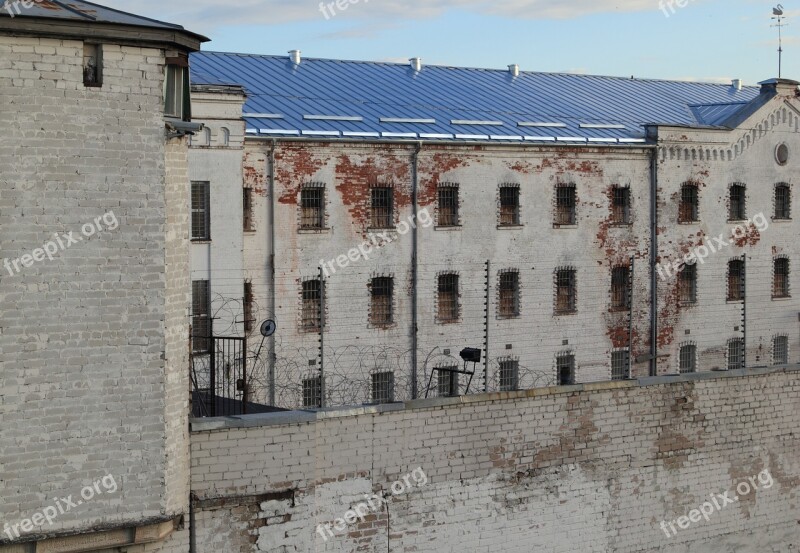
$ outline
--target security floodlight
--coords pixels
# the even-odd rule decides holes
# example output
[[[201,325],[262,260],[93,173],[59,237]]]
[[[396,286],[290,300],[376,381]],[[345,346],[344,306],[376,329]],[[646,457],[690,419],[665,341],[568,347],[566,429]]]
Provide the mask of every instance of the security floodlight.
[[[474,348],[464,348],[460,353],[461,358],[466,362],[464,363],[470,362],[475,363],[479,363],[481,359],[482,350]]]

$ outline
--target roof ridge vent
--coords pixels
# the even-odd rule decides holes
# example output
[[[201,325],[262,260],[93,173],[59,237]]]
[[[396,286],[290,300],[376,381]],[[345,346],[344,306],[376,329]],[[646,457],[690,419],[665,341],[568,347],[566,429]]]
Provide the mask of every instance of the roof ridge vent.
[[[298,65],[301,63],[302,59],[300,50],[290,50],[289,52],[290,58],[293,64]]]
[[[418,57],[414,57],[409,60],[411,67],[417,72],[421,71],[422,67],[422,58]]]
[[[518,64],[512,64],[508,66],[508,67],[510,74],[514,77],[518,77],[520,73],[520,68]]]

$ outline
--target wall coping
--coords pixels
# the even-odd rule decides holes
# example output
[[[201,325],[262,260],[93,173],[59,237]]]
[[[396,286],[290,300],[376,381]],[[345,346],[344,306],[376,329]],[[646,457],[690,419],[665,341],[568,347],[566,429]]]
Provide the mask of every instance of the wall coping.
[[[387,404],[291,411],[249,415],[190,419],[190,428],[192,433],[199,433],[230,429],[285,425],[316,422],[320,420],[333,419],[400,411],[438,408],[468,404],[493,402],[580,393],[592,393],[615,390],[679,384],[709,380],[723,380],[792,372],[800,372],[800,364],[771,367],[761,367],[727,371],[718,371],[645,377],[631,380],[598,382],[566,386],[554,386],[514,392],[494,392],[454,397],[421,399]]]

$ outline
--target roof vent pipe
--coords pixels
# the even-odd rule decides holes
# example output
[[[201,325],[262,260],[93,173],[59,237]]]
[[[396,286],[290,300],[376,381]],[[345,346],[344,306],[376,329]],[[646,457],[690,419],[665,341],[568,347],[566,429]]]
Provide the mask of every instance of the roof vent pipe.
[[[421,71],[422,67],[422,58],[417,57],[409,59],[410,63],[410,64],[413,69],[418,72]]]
[[[301,51],[299,50],[292,50],[288,52],[290,56],[291,62],[298,66],[301,62]]]
[[[513,77],[518,77],[520,73],[519,65],[517,64],[513,64],[508,66],[509,71]]]
[[[735,90],[740,91],[742,90],[742,80],[740,79],[733,79],[732,81],[732,85]]]

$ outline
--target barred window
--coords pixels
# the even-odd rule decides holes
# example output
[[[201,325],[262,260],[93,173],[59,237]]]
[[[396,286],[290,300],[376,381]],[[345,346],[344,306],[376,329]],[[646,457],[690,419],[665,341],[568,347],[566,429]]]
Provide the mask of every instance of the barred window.
[[[743,260],[735,259],[728,262],[728,290],[727,301],[739,301],[744,300],[745,293],[744,289],[745,277],[744,267],[745,267]]]
[[[791,218],[791,194],[790,187],[785,184],[778,184],[775,188],[775,214],[774,219],[779,220],[787,220]]]
[[[519,273],[515,271],[507,271],[500,274],[499,285],[499,316],[509,318],[517,317],[520,313],[519,304]]]
[[[789,258],[778,258],[774,260],[773,289],[773,298],[786,298],[790,297],[789,275]]]
[[[318,279],[303,281],[301,294],[302,304],[301,325],[304,330],[318,330],[321,328],[322,316],[322,282]]]
[[[611,309],[626,309],[630,308],[631,292],[631,279],[630,268],[626,266],[621,266],[612,268]]]
[[[210,204],[210,182],[203,182],[193,181],[191,184],[191,212],[192,218],[191,222],[192,228],[192,240],[210,240],[210,214],[209,210]]]
[[[684,265],[678,276],[678,290],[679,302],[686,304],[691,304],[696,303],[697,299],[696,291],[697,291],[697,264],[692,264],[690,265]]]
[[[556,186],[556,212],[555,225],[572,225],[576,224],[576,188],[574,184],[562,185]]]
[[[372,401],[375,403],[389,403],[394,402],[395,383],[394,372],[390,371],[373,372],[371,376],[372,392]]]
[[[389,187],[371,188],[371,227],[377,229],[386,229],[393,228],[394,224],[393,203],[393,189]]]
[[[681,195],[679,207],[679,222],[686,223],[699,221],[699,190],[697,185],[693,184],[684,184],[681,188]]]
[[[696,372],[696,345],[692,344],[687,344],[680,347],[679,356],[679,371],[681,374],[692,373]]]
[[[447,367],[440,367],[437,371],[437,388],[439,397],[454,397],[459,395],[459,373],[454,372],[458,370],[458,366],[449,366]]]
[[[322,377],[318,376],[313,376],[302,380],[302,399],[304,408],[322,408]]]
[[[788,349],[788,337],[784,335],[774,337],[773,342],[773,365],[783,365],[788,364],[789,360]]]
[[[243,188],[243,231],[248,232],[254,230],[253,217],[253,192],[252,188]]]
[[[370,320],[371,324],[381,326],[389,325],[393,323],[393,277],[378,277],[372,279],[370,287],[371,297],[371,301]]]
[[[192,282],[192,317],[193,351],[196,353],[202,353],[210,351],[210,335],[211,329],[210,306],[210,284],[208,280],[198,280]]]
[[[746,189],[744,185],[738,184],[730,186],[729,204],[729,220],[734,221],[741,221],[746,219]]]
[[[251,281],[244,281],[244,306],[243,304],[244,327],[245,333],[251,333],[254,327],[254,301],[253,286]]]
[[[439,187],[438,192],[438,222],[439,226],[459,226],[459,187],[455,185],[444,185]]]
[[[562,353],[557,356],[556,365],[559,385],[571,385],[575,384],[575,356],[571,353]]]
[[[306,186],[301,191],[301,229],[311,230],[324,228],[325,191],[323,187],[315,186]]]
[[[612,190],[612,223],[617,224],[629,224],[631,220],[630,200],[631,196],[629,187],[614,186]]]
[[[458,320],[459,316],[459,276],[455,274],[446,274],[438,276],[438,318],[440,322],[453,322]]]
[[[728,370],[744,369],[744,341],[742,338],[730,339],[728,345],[728,357],[727,362]]]
[[[556,272],[556,301],[555,310],[556,314],[567,314],[576,312],[577,296],[576,271],[573,269],[561,269]]]
[[[499,362],[499,387],[500,391],[514,391],[519,389],[519,362],[515,359],[506,359]]]
[[[500,226],[514,226],[520,224],[520,191],[518,186],[502,186],[500,189]]]
[[[629,353],[627,349],[612,352],[611,362],[612,366],[612,380],[623,380],[629,378]]]

